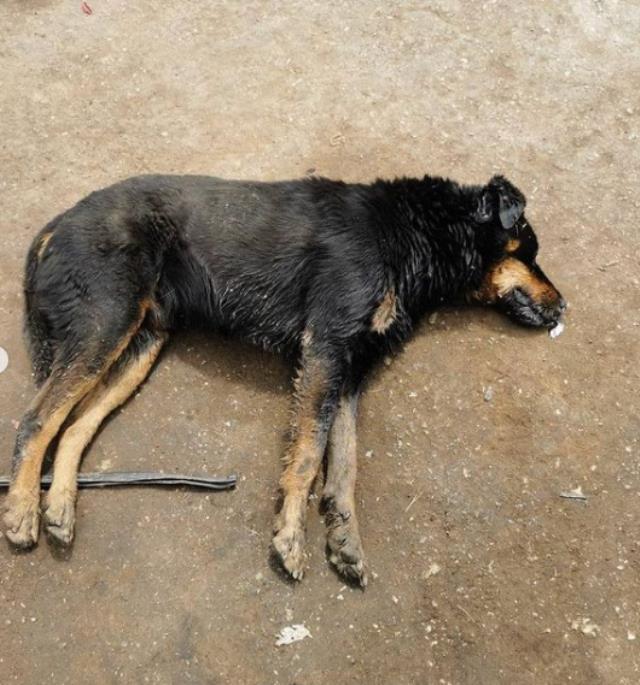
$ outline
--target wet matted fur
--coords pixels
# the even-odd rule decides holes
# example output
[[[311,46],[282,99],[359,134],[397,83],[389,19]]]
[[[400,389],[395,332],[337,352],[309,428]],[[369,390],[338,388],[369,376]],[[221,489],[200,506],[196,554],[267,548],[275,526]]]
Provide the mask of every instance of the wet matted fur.
[[[463,186],[443,178],[379,180],[371,184],[351,184],[320,178],[271,183],[232,181],[200,176],[144,176],[130,179],[93,193],[50,222],[35,239],[28,254],[25,279],[26,327],[38,390],[19,427],[13,462],[13,480],[6,504],[6,535],[15,546],[28,547],[37,542],[40,517],[39,479],[45,450],[60,432],[52,485],[44,506],[45,529],[54,540],[69,545],[74,533],[77,470],[82,454],[105,417],[130,396],[150,370],[168,336],[175,330],[198,326],[240,337],[267,349],[291,355],[297,360],[294,421],[281,482],[283,503],[276,520],[273,547],[284,568],[295,578],[302,578],[307,497],[325,455],[328,463],[323,493],[329,559],[343,575],[364,585],[366,574],[355,509],[357,399],[365,378],[375,363],[406,340],[424,314],[436,306],[465,298],[497,306],[521,324],[549,328],[558,322],[565,306],[559,293],[536,264],[537,240],[524,215],[525,196],[503,177],[494,177],[486,186]]]

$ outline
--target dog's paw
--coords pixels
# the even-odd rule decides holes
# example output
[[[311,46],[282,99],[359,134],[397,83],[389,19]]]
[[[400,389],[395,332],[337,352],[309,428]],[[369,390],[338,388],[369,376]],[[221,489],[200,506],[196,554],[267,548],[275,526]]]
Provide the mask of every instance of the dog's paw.
[[[39,521],[40,517],[39,506],[39,498],[37,494],[13,492],[7,498],[3,520],[5,527],[5,534],[10,543],[17,548],[24,549],[34,546],[37,542],[39,533]]]
[[[273,547],[284,569],[296,580],[302,580],[304,573],[304,552],[305,536],[303,531],[292,527],[285,526],[274,535],[272,542]]]
[[[55,542],[66,547],[73,541],[75,525],[75,494],[68,492],[60,493],[50,492],[46,500],[46,507],[44,513],[44,520],[45,530],[48,536]]]
[[[363,550],[359,534],[354,528],[348,525],[341,525],[330,529],[327,536],[327,543],[330,561],[344,578],[365,588],[368,582]]]

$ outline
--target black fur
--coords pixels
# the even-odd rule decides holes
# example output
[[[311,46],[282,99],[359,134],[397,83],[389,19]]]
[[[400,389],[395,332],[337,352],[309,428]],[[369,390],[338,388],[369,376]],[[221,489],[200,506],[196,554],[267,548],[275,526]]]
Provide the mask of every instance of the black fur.
[[[423,314],[433,307],[479,289],[489,267],[502,257],[504,240],[494,214],[503,212],[504,178],[483,187],[464,187],[442,178],[380,180],[370,185],[348,184],[320,178],[274,183],[237,182],[198,176],[147,176],[133,178],[93,193],[46,226],[30,250],[26,270],[27,324],[36,376],[42,382],[57,355],[60,363],[68,364],[93,329],[100,328],[109,338],[103,348],[119,338],[134,316],[141,298],[151,297],[156,305],[157,324],[167,329],[202,326],[240,336],[270,350],[296,352],[302,332],[308,326],[331,347],[347,347],[355,384],[377,358],[407,337]],[[397,297],[397,316],[385,336],[371,331],[371,315],[390,287]],[[51,232],[51,236],[38,261],[40,239]]]
[[[149,176],[133,178],[93,193],[49,223],[36,238],[28,254],[25,279],[26,327],[37,383],[44,384],[20,424],[14,460],[14,474],[5,519],[10,542],[26,548],[37,540],[37,487],[44,451],[69,415],[85,399],[111,411],[110,401],[122,402],[143,378],[126,379],[137,358],[148,372],[170,330],[197,326],[244,338],[264,348],[299,358],[295,418],[281,485],[285,499],[276,523],[274,548],[291,576],[301,579],[306,498],[335,424],[331,492],[324,493],[336,511],[328,517],[330,558],[341,574],[367,584],[354,510],[356,397],[368,372],[379,359],[406,340],[427,310],[467,297],[500,307],[518,323],[549,328],[559,320],[565,303],[536,263],[538,243],[524,215],[525,197],[503,177],[495,177],[485,186],[462,186],[442,178],[379,180],[366,186],[318,178],[276,183],[229,181],[203,176]],[[72,443],[63,454],[68,463],[49,491],[48,532],[67,545],[73,537],[73,480],[68,480],[69,464],[76,466],[86,443]],[[126,394],[100,400],[91,395],[99,384]],[[87,442],[97,426],[81,425],[78,433]]]

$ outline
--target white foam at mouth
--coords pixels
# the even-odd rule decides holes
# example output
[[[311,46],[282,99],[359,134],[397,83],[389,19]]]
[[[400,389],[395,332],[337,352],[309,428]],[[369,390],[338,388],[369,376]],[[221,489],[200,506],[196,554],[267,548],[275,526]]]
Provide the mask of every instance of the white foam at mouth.
[[[549,330],[549,336],[553,339],[557,338],[560,334],[561,335],[564,330],[565,326],[563,322],[559,321],[553,328]]]

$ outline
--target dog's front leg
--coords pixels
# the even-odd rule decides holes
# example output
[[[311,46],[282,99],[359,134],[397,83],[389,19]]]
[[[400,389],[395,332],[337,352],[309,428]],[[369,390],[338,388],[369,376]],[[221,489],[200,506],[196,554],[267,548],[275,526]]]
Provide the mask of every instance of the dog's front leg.
[[[367,583],[363,552],[355,509],[355,490],[357,461],[356,434],[357,393],[342,396],[329,436],[328,453],[327,476],[323,492],[322,502],[327,528],[327,541],[330,561],[343,576],[365,587]]]
[[[298,580],[302,578],[306,520],[307,500],[313,482],[318,472],[327,443],[327,435],[334,416],[338,392],[341,382],[340,363],[335,352],[319,349],[307,339],[303,344],[301,366],[295,385],[295,397],[296,403],[292,431],[292,439],[285,457],[286,466],[280,481],[280,485],[284,499],[274,527],[273,547],[284,567],[291,576]]]

